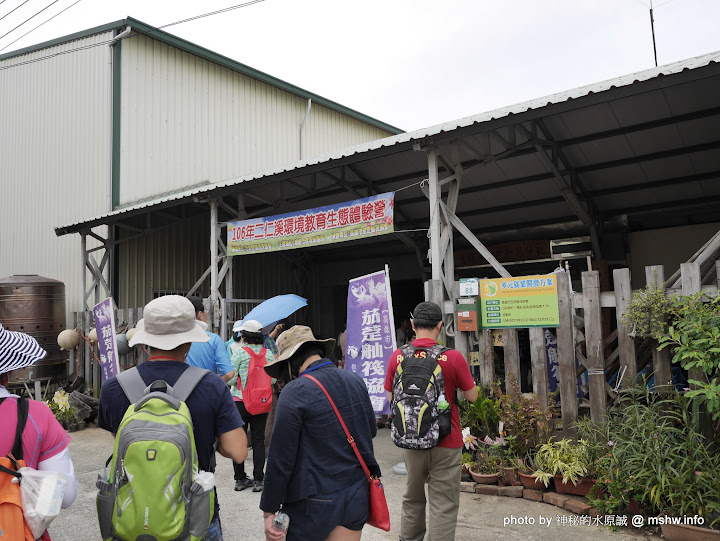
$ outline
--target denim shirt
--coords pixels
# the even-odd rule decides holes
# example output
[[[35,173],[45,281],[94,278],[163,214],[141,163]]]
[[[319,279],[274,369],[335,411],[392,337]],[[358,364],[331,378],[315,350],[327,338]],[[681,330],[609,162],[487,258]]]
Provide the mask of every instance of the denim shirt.
[[[315,382],[302,376],[283,387],[277,406],[275,421],[266,470],[260,507],[263,511],[275,513],[282,504],[301,500],[320,493],[330,493],[349,486],[366,476],[325,394]],[[380,469],[374,457],[372,439],[377,433],[376,419],[365,384],[358,375],[335,367],[327,358],[311,363],[306,371],[323,384],[337,406],[371,473],[380,476]]]

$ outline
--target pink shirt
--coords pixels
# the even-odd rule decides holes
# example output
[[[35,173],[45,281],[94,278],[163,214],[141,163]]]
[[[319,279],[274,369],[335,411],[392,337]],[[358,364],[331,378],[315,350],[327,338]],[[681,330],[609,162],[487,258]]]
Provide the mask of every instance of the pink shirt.
[[[45,403],[29,399],[29,411],[26,426],[22,436],[24,460],[28,467],[37,469],[38,463],[48,459],[58,454],[68,447],[71,438],[58,422],[53,414]],[[10,396],[0,404],[0,456],[4,456],[11,452],[14,441],[17,423],[17,398]]]

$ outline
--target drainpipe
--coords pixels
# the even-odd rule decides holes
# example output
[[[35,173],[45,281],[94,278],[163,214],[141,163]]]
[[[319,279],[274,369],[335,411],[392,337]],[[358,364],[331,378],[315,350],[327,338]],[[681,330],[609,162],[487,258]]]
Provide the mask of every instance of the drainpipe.
[[[300,126],[299,132],[300,142],[300,160],[304,159],[304,130],[307,119],[309,115],[312,104],[311,99],[308,99],[308,104],[305,116]]]
[[[125,29],[111,40],[108,47],[108,94],[109,104],[108,108],[109,114],[108,163],[107,200],[107,207],[110,213],[113,209],[112,193],[113,149],[113,101],[114,97],[113,92],[113,46],[122,39],[132,32],[131,26],[128,25]]]

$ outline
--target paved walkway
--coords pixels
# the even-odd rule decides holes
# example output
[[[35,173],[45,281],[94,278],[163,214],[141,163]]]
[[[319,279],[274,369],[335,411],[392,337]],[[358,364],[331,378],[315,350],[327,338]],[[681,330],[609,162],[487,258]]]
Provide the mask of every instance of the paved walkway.
[[[462,493],[456,541],[518,541],[522,540],[587,541],[637,541],[641,538],[662,539],[658,537],[646,536],[633,529],[622,528],[619,532],[612,532],[603,527],[560,525],[557,516],[570,516],[571,514],[553,506],[521,499],[479,495]],[[71,451],[79,481],[79,496],[71,508],[63,511],[49,528],[53,541],[71,541],[99,539],[95,507],[95,481],[113,447],[113,438],[105,431],[94,427],[72,434]],[[216,473],[224,536],[225,541],[264,540],[262,514],[258,507],[260,494],[249,491],[234,492],[233,472],[231,462],[218,455],[218,467]],[[366,526],[362,538],[366,541],[397,540],[401,499],[406,478],[392,474],[392,466],[401,460],[401,450],[395,447],[390,440],[388,430],[382,429],[375,440],[376,455],[384,474],[384,483],[391,513],[392,529],[388,533]],[[534,519],[535,525],[503,525],[513,517]],[[551,520],[550,525],[539,526],[540,517]],[[252,471],[251,465],[246,470]]]

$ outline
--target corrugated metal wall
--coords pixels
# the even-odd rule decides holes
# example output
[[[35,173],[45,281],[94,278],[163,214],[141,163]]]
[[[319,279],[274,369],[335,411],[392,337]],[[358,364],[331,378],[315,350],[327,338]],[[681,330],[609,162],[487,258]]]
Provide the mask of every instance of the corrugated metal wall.
[[[137,36],[122,42],[122,83],[120,204],[126,204],[190,186],[221,181],[296,161],[300,158],[299,128],[307,108],[307,100],[144,36]],[[387,132],[323,107],[314,104],[306,125],[305,142],[305,158],[388,136]]]
[[[153,298],[153,291],[188,291],[209,267],[209,214],[181,222],[178,226],[124,242],[119,245],[119,293],[118,306],[122,308],[141,307]],[[275,253],[233,257],[233,286],[235,298],[265,299],[278,294],[294,293],[309,297],[317,297],[319,274],[312,262],[293,263],[297,256],[289,256],[285,253]],[[210,293],[210,281],[209,276],[196,294],[202,297],[208,297]],[[308,313],[309,323],[316,321],[317,307],[313,307]],[[220,291],[225,297],[225,285]]]
[[[109,114],[108,75],[108,45],[102,45],[75,51],[79,47],[92,46],[110,38],[112,33],[105,33],[0,61],[0,177],[3,207],[0,217],[0,277],[16,274],[38,274],[65,282],[68,313],[79,310],[81,299],[81,270],[80,239],[78,235],[55,237],[53,227],[92,217],[107,211]]]

